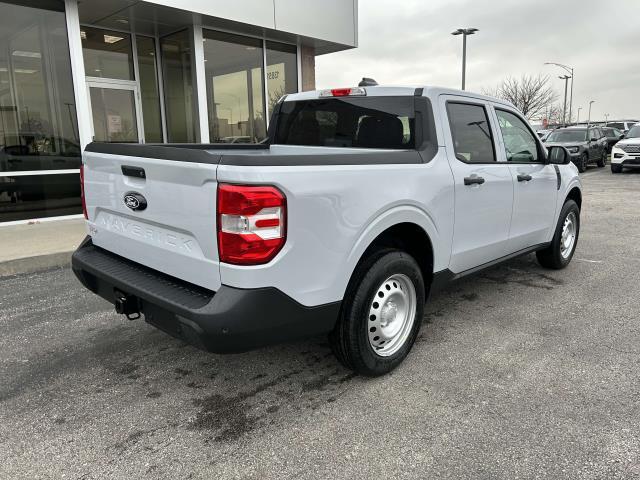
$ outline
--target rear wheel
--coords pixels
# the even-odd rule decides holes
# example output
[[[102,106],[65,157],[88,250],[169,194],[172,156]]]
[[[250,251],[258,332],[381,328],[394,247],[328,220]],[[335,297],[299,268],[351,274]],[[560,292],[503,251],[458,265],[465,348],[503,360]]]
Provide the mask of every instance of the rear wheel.
[[[570,262],[573,256],[578,241],[580,226],[580,211],[578,206],[574,200],[567,200],[562,208],[553,238],[551,244],[546,248],[536,253],[538,261],[543,267],[551,269],[561,269],[566,267]]]
[[[600,168],[604,168],[606,165],[608,155],[606,147],[603,151],[601,158],[598,160],[597,165]]]
[[[622,165],[618,164],[613,164],[612,162],[611,167],[612,174],[613,173],[621,173],[622,171]]]
[[[358,266],[348,287],[337,324],[329,338],[332,349],[342,364],[360,374],[370,376],[378,376],[389,372],[399,365],[411,350],[421,326],[425,300],[425,288],[422,273],[416,261],[407,253],[396,250],[386,249],[373,254]]]

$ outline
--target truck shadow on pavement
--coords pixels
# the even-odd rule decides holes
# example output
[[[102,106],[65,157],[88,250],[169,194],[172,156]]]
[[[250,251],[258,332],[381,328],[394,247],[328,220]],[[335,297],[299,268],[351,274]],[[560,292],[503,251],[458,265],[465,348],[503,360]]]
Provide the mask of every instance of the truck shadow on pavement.
[[[166,335],[141,321],[129,323],[114,314],[107,303],[98,301],[90,313],[79,313],[82,326],[76,335],[69,334],[65,341],[35,352],[27,364],[9,364],[9,381],[0,386],[0,404],[17,414],[16,421],[39,410],[59,428],[71,431],[86,423],[98,423],[114,430],[117,441],[110,447],[121,453],[157,445],[159,440],[176,434],[200,437],[205,442],[227,443],[239,441],[248,433],[315,412],[357,389],[365,388],[368,382],[389,381],[404,365],[383,380],[372,380],[356,376],[336,361],[325,338],[316,338],[300,343],[272,347],[246,353],[222,356],[200,351]],[[491,304],[503,288],[526,289],[530,291],[544,292],[562,285],[562,281],[536,266],[534,258],[528,257],[513,261],[452,285],[427,304],[424,323],[416,349],[426,348],[441,341],[460,310],[480,301]],[[71,311],[75,306],[69,304],[61,306]]]

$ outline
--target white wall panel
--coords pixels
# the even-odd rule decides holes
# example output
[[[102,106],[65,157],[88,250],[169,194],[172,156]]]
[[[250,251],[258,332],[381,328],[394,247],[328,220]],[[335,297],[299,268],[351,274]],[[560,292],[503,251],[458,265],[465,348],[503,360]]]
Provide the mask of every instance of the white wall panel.
[[[356,12],[357,6],[357,0],[275,0],[275,26],[277,30],[289,32],[351,46],[356,46],[357,40],[356,32],[357,24]]]
[[[197,13],[231,20],[244,23],[270,28],[275,28],[274,21],[274,11],[273,0],[149,0],[146,2],[191,11]]]

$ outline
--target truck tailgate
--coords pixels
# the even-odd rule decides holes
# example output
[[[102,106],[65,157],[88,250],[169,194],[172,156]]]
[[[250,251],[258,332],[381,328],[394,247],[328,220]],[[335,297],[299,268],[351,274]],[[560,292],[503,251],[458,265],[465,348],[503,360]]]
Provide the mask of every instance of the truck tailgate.
[[[88,226],[94,245],[151,268],[214,291],[220,288],[220,278],[216,232],[216,173],[218,157],[212,153],[210,163],[168,160],[85,151],[84,156],[84,175],[85,197],[89,219]],[[146,208],[136,208],[136,201],[125,203],[126,195],[132,195],[146,204]]]

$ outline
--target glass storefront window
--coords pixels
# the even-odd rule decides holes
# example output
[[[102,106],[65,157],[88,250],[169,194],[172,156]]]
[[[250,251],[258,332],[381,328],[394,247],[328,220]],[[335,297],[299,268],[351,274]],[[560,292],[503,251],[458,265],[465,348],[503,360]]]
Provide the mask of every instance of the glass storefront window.
[[[196,142],[196,108],[194,96],[191,60],[192,56],[191,47],[191,37],[188,29],[161,39],[164,91],[168,142]]]
[[[86,76],[91,77],[109,78],[127,80],[134,80],[131,38],[129,34],[82,26],[81,33],[85,71]]]
[[[276,103],[283,95],[298,92],[297,59],[297,46],[268,41],[267,40],[266,45],[267,76],[268,112],[271,113]]]
[[[143,114],[145,143],[159,143],[163,141],[158,82],[156,67],[156,55],[155,42],[153,38],[138,35],[136,38],[136,45],[138,65],[141,105]]]
[[[262,40],[208,30],[204,30],[205,77],[206,81],[210,136],[211,142],[236,143],[256,143],[266,138],[266,129],[264,93],[263,55]]]
[[[62,1],[59,8],[52,7],[52,2],[32,1],[30,6],[0,3],[0,17],[6,20],[0,24],[0,222],[81,213],[79,182],[79,174],[58,174],[38,175],[39,170],[79,169],[81,161],[77,121],[65,17]],[[26,175],[18,175],[18,172],[30,172]]]
[[[80,195],[80,187],[79,174],[63,174],[41,175],[36,174],[21,176],[0,176],[0,221],[10,221],[58,216],[82,214]]]
[[[90,95],[94,133],[94,141],[103,142],[139,142],[134,91],[127,89],[107,88],[91,86]]]

